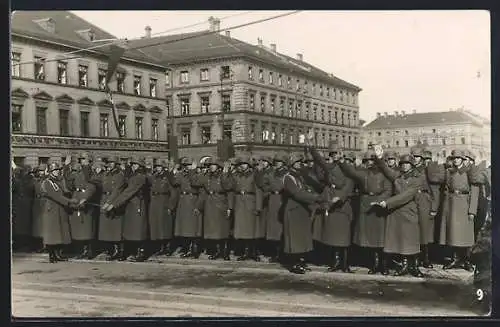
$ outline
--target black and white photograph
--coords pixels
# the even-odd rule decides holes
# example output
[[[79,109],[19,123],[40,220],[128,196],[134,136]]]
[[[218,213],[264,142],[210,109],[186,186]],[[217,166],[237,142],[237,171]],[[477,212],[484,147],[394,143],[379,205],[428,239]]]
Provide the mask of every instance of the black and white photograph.
[[[11,287],[12,318],[40,318],[373,317],[479,317],[491,315],[491,86],[490,12],[475,10],[337,11],[286,10],[282,11],[205,10],[21,11],[12,11],[10,23],[10,170],[12,244]]]

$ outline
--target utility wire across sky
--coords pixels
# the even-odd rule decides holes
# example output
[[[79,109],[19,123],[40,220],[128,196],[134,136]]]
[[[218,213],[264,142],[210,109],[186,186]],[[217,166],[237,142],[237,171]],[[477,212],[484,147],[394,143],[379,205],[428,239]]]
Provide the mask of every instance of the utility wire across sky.
[[[298,10],[297,11],[289,12],[241,24],[221,29],[217,31],[209,31],[186,36],[171,40],[165,40],[143,45],[139,45],[134,47],[129,47],[125,50],[138,50],[165,44],[169,44],[182,41],[219,33],[225,31],[233,30],[249,26],[284,17],[299,13],[302,11]],[[106,46],[121,44],[126,46],[128,42],[141,40],[143,38],[136,38],[132,39],[118,39],[112,42],[107,42],[104,44],[94,46],[87,48],[83,48],[63,54],[65,56]],[[198,23],[173,29],[154,34],[155,36],[176,30],[184,29],[190,27],[201,25],[202,23]],[[13,65],[24,65],[38,62],[33,60],[19,63],[13,63]],[[65,58],[65,60],[82,58],[84,55],[79,55],[75,56],[70,56]],[[224,17],[220,20],[242,15],[245,13],[239,13],[237,14]],[[44,62],[52,62],[61,60],[60,58],[54,59],[49,59],[45,58]]]

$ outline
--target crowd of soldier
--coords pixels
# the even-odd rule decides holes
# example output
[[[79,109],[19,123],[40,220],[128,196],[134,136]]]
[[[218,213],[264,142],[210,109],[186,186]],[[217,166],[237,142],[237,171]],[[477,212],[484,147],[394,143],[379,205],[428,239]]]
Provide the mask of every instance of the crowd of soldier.
[[[88,154],[82,154],[76,163],[70,156],[62,165],[54,162],[31,169],[20,166],[13,171],[12,191],[13,199],[13,232],[16,249],[35,238],[48,254],[50,262],[68,260],[63,252],[70,244],[79,249],[76,258],[92,259],[103,249],[107,260],[145,261],[152,255],[172,256],[179,246],[182,257],[198,258],[205,250],[211,259],[230,260],[232,249],[239,255],[237,260],[260,260],[263,249],[272,262],[281,262],[292,272],[302,274],[309,270],[310,253],[320,254],[326,261],[329,271],[351,272],[353,247],[364,249],[368,256],[369,273],[404,275],[423,276],[418,266],[432,268],[428,246],[438,244],[451,251],[450,259],[444,263],[443,269],[474,269],[470,259],[470,250],[485,219],[491,183],[490,168],[483,163],[476,165],[471,153],[455,150],[444,165],[433,162],[431,153],[420,147],[411,148],[411,153],[400,156],[386,152],[378,145],[364,153],[361,165],[357,165],[355,155],[333,147],[325,157],[310,145],[311,137],[306,137],[304,155],[281,153],[272,158],[253,158],[247,154],[225,161],[208,157],[197,163],[182,157],[178,163],[159,161],[148,168],[143,158],[133,158],[125,162],[112,157],[104,161],[97,158],[92,162]]]

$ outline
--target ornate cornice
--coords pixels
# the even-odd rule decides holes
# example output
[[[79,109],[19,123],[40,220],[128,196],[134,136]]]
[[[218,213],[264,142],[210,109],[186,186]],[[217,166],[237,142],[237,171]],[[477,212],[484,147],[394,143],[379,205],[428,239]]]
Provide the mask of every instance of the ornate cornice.
[[[95,105],[95,102],[89,98],[88,97],[84,97],[78,100],[77,101],[78,104],[87,105],[91,106]]]
[[[11,91],[11,97],[24,98],[28,98],[29,96],[29,94],[21,88],[17,88]]]
[[[121,109],[130,110],[130,105],[129,105],[125,102],[123,101],[119,103],[116,106],[116,108]]]
[[[146,111],[147,108],[143,105],[140,103],[136,105],[133,108],[134,111]]]
[[[63,94],[55,98],[56,102],[61,103],[66,103],[71,104],[75,103],[75,100],[73,98],[66,94]]]
[[[53,97],[51,95],[44,91],[40,91],[42,92],[39,92],[34,95],[33,96],[34,99],[49,101],[52,101],[53,99]]]

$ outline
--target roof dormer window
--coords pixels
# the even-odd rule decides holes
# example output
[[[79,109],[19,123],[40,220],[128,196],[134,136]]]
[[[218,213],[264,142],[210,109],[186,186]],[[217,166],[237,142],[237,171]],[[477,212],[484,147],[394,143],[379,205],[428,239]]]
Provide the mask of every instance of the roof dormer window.
[[[78,35],[86,40],[91,42],[95,40],[95,32],[91,29],[86,29],[82,30],[75,31]]]
[[[55,33],[55,21],[51,18],[46,18],[42,19],[34,20],[33,22],[39,25],[41,28],[50,33]]]

